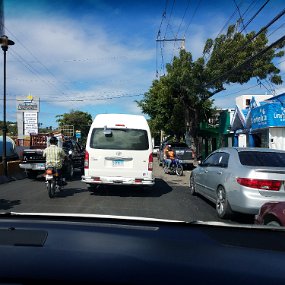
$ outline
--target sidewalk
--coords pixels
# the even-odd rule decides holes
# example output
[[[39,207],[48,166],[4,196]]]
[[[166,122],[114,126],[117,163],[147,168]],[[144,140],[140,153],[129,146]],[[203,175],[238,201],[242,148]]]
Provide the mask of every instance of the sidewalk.
[[[0,166],[0,184],[11,182],[11,181],[18,180],[26,178],[26,174],[19,166],[20,161],[10,161],[7,163],[8,169],[8,177],[6,176],[4,176],[3,164],[1,161]]]

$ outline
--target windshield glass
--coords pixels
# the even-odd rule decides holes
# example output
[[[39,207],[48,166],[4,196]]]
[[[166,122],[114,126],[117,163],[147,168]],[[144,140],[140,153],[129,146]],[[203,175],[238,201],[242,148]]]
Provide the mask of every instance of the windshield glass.
[[[183,221],[221,222],[237,225],[266,225],[272,216],[267,216],[267,203],[285,201],[285,95],[284,0],[265,1],[155,0],[82,0],[78,1],[62,0],[0,0],[0,64],[0,208],[0,212],[110,215],[120,217],[167,219]],[[275,212],[276,224],[285,225],[281,212]],[[46,172],[46,161],[50,162],[50,172]]]
[[[104,135],[104,129],[93,129],[91,136],[90,143],[91,148],[99,149],[126,150],[148,150],[149,148],[147,132],[145,130],[123,129],[111,129],[111,135]]]

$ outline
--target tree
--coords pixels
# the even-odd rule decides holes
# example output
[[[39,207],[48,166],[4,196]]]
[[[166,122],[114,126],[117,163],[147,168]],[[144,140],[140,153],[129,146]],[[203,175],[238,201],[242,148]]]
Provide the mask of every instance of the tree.
[[[216,94],[226,89],[226,85],[233,83],[243,84],[255,77],[260,80],[268,78],[273,84],[282,84],[281,77],[278,75],[280,71],[272,62],[274,58],[283,56],[285,52],[277,50],[284,47],[284,38],[269,46],[265,29],[260,33],[251,32],[247,34],[242,34],[237,32],[237,26],[233,25],[228,28],[227,33],[221,35],[214,40],[210,39],[206,41],[202,56],[195,61],[193,61],[191,53],[181,49],[179,56],[174,58],[172,63],[166,66],[167,74],[159,79],[154,81],[148,92],[145,93],[144,99],[138,102],[143,112],[149,115],[151,120],[156,128],[160,128],[168,134],[175,133],[178,135],[189,131],[196,147],[198,144],[197,136],[200,122],[207,119],[213,115],[216,111],[213,107],[213,102],[212,97]]]
[[[17,128],[17,122],[6,121],[8,122],[6,122],[7,130],[7,135],[12,136],[16,136],[18,131]],[[2,121],[0,121],[0,135],[4,134],[3,133],[2,129],[3,129],[4,122]]]
[[[81,132],[81,137],[80,141],[84,146],[89,130],[89,129],[92,123],[92,117],[89,113],[80,111],[78,110],[71,110],[70,113],[65,113],[61,115],[57,115],[56,117],[58,118],[57,121],[60,127],[62,127],[65,125],[72,125],[74,126],[74,130],[80,130]]]

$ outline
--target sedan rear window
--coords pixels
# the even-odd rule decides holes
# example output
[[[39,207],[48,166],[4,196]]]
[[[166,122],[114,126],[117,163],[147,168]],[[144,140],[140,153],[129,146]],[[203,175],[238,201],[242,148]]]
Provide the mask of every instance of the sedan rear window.
[[[95,128],[92,132],[90,143],[91,148],[100,149],[104,149],[127,150],[149,150],[148,136],[146,130],[134,129],[111,129],[111,134],[105,135],[103,128]]]
[[[285,167],[285,153],[275,152],[267,152],[247,151],[243,151],[239,152],[239,158],[242,165],[251,166],[259,166],[278,167]]]

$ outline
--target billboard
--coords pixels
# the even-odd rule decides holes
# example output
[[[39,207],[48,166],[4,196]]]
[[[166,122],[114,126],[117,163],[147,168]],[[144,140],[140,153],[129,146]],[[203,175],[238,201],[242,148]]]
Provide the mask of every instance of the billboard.
[[[251,112],[251,127],[254,131],[254,129],[259,129],[271,127],[285,127],[285,106],[282,105],[284,104],[279,103],[275,102],[277,103],[269,103],[252,109]]]

